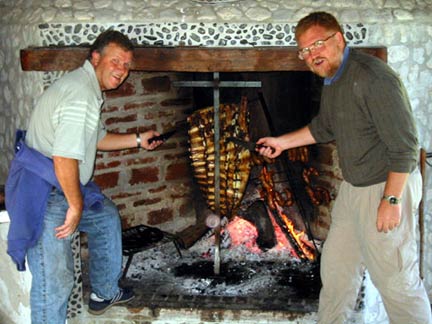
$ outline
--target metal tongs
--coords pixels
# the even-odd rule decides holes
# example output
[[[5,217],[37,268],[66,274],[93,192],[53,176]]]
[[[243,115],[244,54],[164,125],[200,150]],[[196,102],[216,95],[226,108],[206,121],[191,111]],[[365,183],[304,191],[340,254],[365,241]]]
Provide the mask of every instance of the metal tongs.
[[[227,141],[232,142],[237,145],[246,149],[252,152],[255,152],[261,148],[266,148],[267,146],[260,144],[255,143],[257,142],[243,140],[236,137],[230,136],[231,137],[227,137]],[[273,147],[272,150],[274,151]]]
[[[172,130],[157,136],[155,136],[149,139],[148,142],[150,144],[154,142],[155,141],[159,141],[159,140],[164,142],[173,135],[176,131],[177,130]]]

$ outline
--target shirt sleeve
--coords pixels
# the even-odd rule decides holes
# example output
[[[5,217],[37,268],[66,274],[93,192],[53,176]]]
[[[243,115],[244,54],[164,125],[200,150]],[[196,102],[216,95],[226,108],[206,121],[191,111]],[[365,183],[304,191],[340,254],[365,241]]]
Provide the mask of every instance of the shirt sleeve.
[[[419,147],[416,127],[412,113],[412,109],[405,88],[400,80],[395,74],[390,71],[386,71],[380,76],[369,82],[366,90],[369,95],[365,96],[367,109],[376,127],[379,136],[387,148],[387,154],[389,161],[389,170],[395,172],[408,173],[414,170],[418,159]]]

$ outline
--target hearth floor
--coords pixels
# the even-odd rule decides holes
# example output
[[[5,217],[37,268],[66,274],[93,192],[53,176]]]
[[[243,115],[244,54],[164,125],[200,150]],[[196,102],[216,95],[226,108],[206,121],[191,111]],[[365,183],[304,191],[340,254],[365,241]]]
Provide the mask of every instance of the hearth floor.
[[[285,323],[315,323],[319,288],[319,276],[315,265],[294,261],[284,252],[253,253],[243,246],[232,248],[223,247],[221,251],[221,266],[219,275],[214,274],[213,248],[211,240],[205,239],[188,250],[182,250],[182,258],[177,252],[173,244],[168,243],[137,253],[134,257],[126,277],[120,284],[134,288],[136,298],[124,306],[113,307],[101,316],[93,316],[85,312],[69,322],[72,323],[93,323],[166,323],[252,323],[256,324]],[[87,279],[85,261],[83,266],[84,300],[88,301],[89,289]]]

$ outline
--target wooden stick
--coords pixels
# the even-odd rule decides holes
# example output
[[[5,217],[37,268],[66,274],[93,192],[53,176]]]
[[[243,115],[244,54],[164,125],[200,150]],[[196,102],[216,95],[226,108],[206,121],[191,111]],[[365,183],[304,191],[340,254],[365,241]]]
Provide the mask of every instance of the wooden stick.
[[[422,148],[420,151],[420,171],[422,178],[422,198],[419,205],[419,239],[420,243],[419,252],[419,266],[420,276],[423,280],[424,276],[424,249],[424,208],[425,182],[426,160],[426,151]]]

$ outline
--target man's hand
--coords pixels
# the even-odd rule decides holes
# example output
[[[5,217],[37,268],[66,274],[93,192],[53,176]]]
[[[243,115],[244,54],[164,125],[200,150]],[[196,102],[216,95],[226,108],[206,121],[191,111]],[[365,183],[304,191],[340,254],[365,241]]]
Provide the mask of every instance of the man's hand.
[[[63,239],[74,233],[78,227],[81,218],[82,212],[83,211],[75,211],[71,208],[68,208],[64,224],[60,226],[55,229],[56,233],[56,238],[61,239]]]
[[[155,130],[150,130],[145,132],[139,133],[139,142],[137,140],[137,134],[135,133],[120,134],[114,133],[107,133],[106,136],[99,141],[97,146],[98,150],[105,151],[121,150],[131,148],[137,148],[139,144],[143,148],[147,150],[153,150],[164,142],[161,140],[154,141],[151,143],[147,142],[152,138],[161,134]]]
[[[152,141],[150,144],[149,141],[150,139],[156,137],[160,135],[160,133],[156,131],[150,130],[149,131],[142,133],[141,132],[142,147],[148,150],[153,150],[163,143],[163,140],[158,140]]]
[[[55,229],[57,238],[63,239],[75,232],[81,218],[83,207],[83,201],[80,189],[79,178],[79,169],[77,160],[58,156],[53,156],[54,167],[57,178],[61,186],[69,207],[66,213],[64,224]]]
[[[386,233],[394,229],[399,226],[401,218],[401,204],[391,205],[388,201],[382,200],[379,206],[378,211],[377,220],[376,224],[378,232],[382,232]]]
[[[279,142],[279,139],[275,137],[266,137],[259,139],[256,144],[260,146],[257,150],[260,154],[266,157],[271,158],[275,158],[281,154],[283,150]]]
[[[275,158],[281,154],[285,150],[296,147],[308,145],[316,143],[316,141],[312,135],[308,126],[306,126],[295,131],[276,137],[264,137],[259,139],[256,144],[259,145],[263,145],[264,147],[259,148],[258,151],[260,154],[269,158]]]

